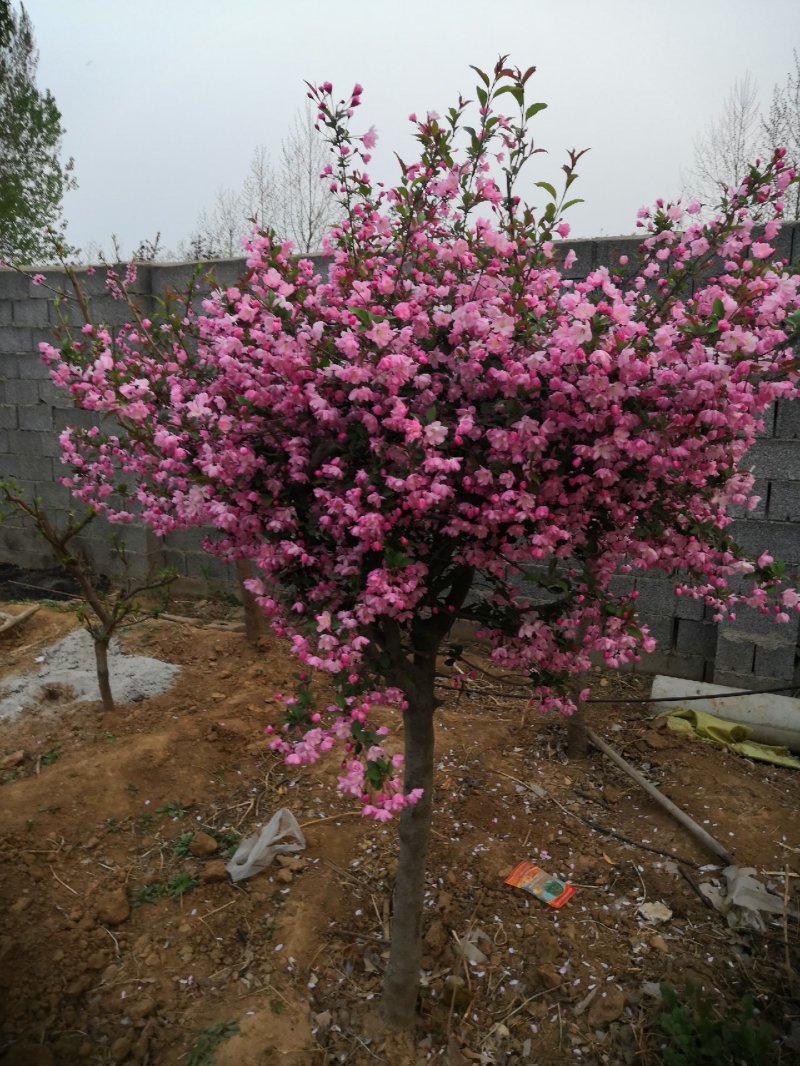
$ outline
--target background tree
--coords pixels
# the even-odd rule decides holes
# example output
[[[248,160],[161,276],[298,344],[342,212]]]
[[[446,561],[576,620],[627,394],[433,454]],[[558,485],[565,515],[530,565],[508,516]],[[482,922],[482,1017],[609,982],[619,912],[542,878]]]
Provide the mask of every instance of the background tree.
[[[694,141],[694,162],[686,183],[689,195],[695,197],[704,205],[716,204],[727,187],[739,185],[758,155],[762,142],[762,135],[757,85],[747,71],[743,76],[737,78],[725,99],[720,114],[712,119],[704,131]]]
[[[17,14],[8,0],[0,0],[0,257],[8,262],[39,263],[53,258],[52,243],[42,231],[48,226],[63,232],[62,203],[65,192],[76,184],[71,176],[72,160],[61,163],[61,147],[63,132],[60,113],[50,92],[37,90],[36,79],[38,60],[30,18],[22,6]]]
[[[787,73],[784,83],[775,83],[768,112],[762,113],[756,84],[749,73],[737,78],[724,102],[722,110],[695,141],[693,168],[684,184],[688,198],[695,197],[708,209],[718,201],[720,193],[729,187],[739,185],[756,159],[768,160],[777,146],[787,148],[786,164],[796,168],[800,163],[800,54],[793,50],[794,70]],[[785,204],[784,217],[788,220],[800,219],[800,187],[794,186]]]
[[[221,188],[217,190],[213,205],[207,209],[203,209],[198,217],[197,224],[187,243],[180,246],[180,252],[188,258],[200,260],[205,259],[234,258],[242,256],[242,243],[252,226],[247,220],[243,200],[240,192],[227,188]]]
[[[272,227],[281,239],[291,239],[296,251],[303,254],[320,251],[323,238],[341,213],[341,207],[320,175],[329,158],[328,148],[315,126],[315,112],[310,105],[296,115],[289,135],[282,143],[277,167],[272,164],[265,145],[258,145],[253,152],[246,177],[238,190],[220,188],[212,207],[201,212],[194,232],[180,248],[181,254],[191,259],[234,258],[242,255],[243,241],[251,234],[254,222],[261,228]]]
[[[643,236],[638,261],[572,281],[564,276],[576,257],[557,248],[581,152],[568,152],[563,190],[539,181],[544,207],[524,204],[513,190],[536,151],[529,123],[545,105],[526,97],[532,73],[507,68],[501,57],[492,76],[479,70],[473,126],[463,97],[444,115],[412,116],[420,152],[393,188],[373,187],[365,169],[376,134],[351,130],[362,87],[336,101],[330,82],[311,89],[332,153],[326,174],[346,217],[327,235],[331,253],[326,279],[310,260],[289,255],[270,232],[248,241],[248,269],[236,286],[212,292],[196,313],[190,292],[183,307],[154,322],[129,301],[130,322],[116,334],[91,324],[43,351],[57,384],[69,388],[78,405],[113,416],[113,424],[61,435],[74,493],[118,522],[144,518],[158,534],[189,525],[214,527],[212,548],[224,558],[254,561],[258,602],[307,668],[327,673],[334,696],[314,698],[307,675],[271,727],[289,762],[311,762],[338,743],[344,747],[338,786],[378,820],[400,815],[391,951],[384,982],[384,1013],[392,1025],[411,1026],[419,987],[424,887],[432,808],[436,672],[457,620],[478,623],[493,662],[526,674],[540,709],[574,712],[572,685],[598,654],[609,668],[631,662],[655,643],[636,617],[636,594],[616,590],[615,574],[660,569],[723,618],[740,602],[786,622],[800,595],[779,585],[779,569],[767,552],[750,561],[731,539],[727,505],[753,505],[752,477],[741,465],[771,401],[797,395],[797,361],[791,351],[800,327],[800,278],[772,259],[781,216],[774,206],[796,178],[779,151],[722,200],[718,214],[704,224],[694,217],[696,206],[664,203],[639,215]],[[391,707],[402,714],[404,755],[386,738]],[[773,204],[773,215],[756,238],[747,213],[756,204]],[[112,279],[124,299],[129,281]],[[723,251],[724,273],[711,275]]]
[[[323,238],[342,214],[341,205],[331,193],[328,184],[320,180],[321,173],[330,160],[329,148],[317,130],[316,111],[309,101],[302,111],[297,112],[289,135],[282,143],[280,159],[276,177],[277,190],[276,207],[273,224],[279,236],[290,239],[296,251],[305,254],[321,251]]]
[[[775,85],[769,109],[761,124],[765,157],[775,146],[784,146],[787,150],[787,161],[794,167],[800,167],[800,54],[796,48],[793,52],[794,70],[787,73],[784,83]],[[795,185],[787,198],[785,215],[789,220],[800,220],[800,185]]]
[[[212,207],[201,212],[195,229],[188,240],[179,246],[179,253],[185,257],[194,260],[241,257],[243,253],[243,242],[252,231],[254,222],[260,227],[271,225],[276,212],[276,198],[273,172],[266,148],[258,144],[252,155],[247,174],[241,187],[237,190],[226,188],[219,189]]]
[[[251,219],[260,229],[269,226],[275,213],[277,194],[274,170],[266,148],[263,144],[257,145],[250,160],[248,171],[239,194],[244,218],[248,223],[245,237],[249,234],[252,228]]]
[[[38,498],[29,498],[11,478],[0,481],[0,522],[6,511],[25,516],[49,546],[57,563],[69,573],[79,590],[81,601],[77,614],[93,641],[98,685],[104,712],[114,712],[115,708],[108,658],[111,641],[118,632],[132,624],[135,617],[141,617],[142,612],[156,615],[159,611],[151,606],[154,597],[165,604],[170,585],[179,576],[175,569],[166,569],[141,581],[130,578],[124,542],[118,537],[111,538],[111,549],[120,568],[119,579],[113,586],[99,578],[85,545],[80,545],[80,535],[98,515],[91,507],[78,515],[71,512],[60,526],[51,519]],[[142,608],[141,596],[152,602],[150,607]]]

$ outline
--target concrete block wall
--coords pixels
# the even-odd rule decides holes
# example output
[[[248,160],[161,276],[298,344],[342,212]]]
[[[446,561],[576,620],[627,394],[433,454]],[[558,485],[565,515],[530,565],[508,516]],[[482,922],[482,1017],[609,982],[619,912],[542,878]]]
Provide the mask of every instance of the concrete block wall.
[[[65,515],[70,505],[69,493],[57,482],[60,474],[58,434],[66,425],[91,421],[91,414],[74,410],[67,397],[53,386],[38,353],[38,343],[51,340],[58,320],[53,291],[66,289],[63,271],[45,271],[45,285],[37,286],[14,272],[0,268],[0,476],[15,476],[29,494],[38,494],[54,516]],[[663,575],[647,574],[617,579],[621,587],[639,590],[638,611],[658,641],[658,651],[644,658],[641,669],[729,685],[760,688],[800,684],[797,664],[798,622],[780,626],[752,611],[739,611],[736,620],[716,625],[702,603],[674,595],[673,586]],[[752,553],[768,550],[786,562],[789,573],[800,572],[800,404],[779,403],[766,421],[764,434],[750,453],[762,501],[757,509],[735,522],[736,537]],[[125,527],[124,532],[132,574],[142,575],[168,565],[178,569],[181,588],[188,592],[236,591],[233,569],[202,549],[202,531],[185,531],[161,540],[142,527]],[[623,237],[561,242],[578,256],[568,275],[579,280],[600,265],[617,267],[622,254],[634,262],[640,237]],[[14,516],[0,527],[0,561],[35,568],[51,563],[45,544],[36,541],[28,525]],[[144,311],[167,289],[185,290],[196,264],[143,264],[135,286]],[[79,273],[92,302],[93,315],[113,325],[125,322],[124,306],[106,294],[102,269],[93,274]],[[97,520],[86,533],[85,544],[100,568],[113,568],[106,523]],[[793,262],[800,257],[800,223],[784,226],[776,242],[778,255]],[[232,285],[245,269],[242,259],[211,263],[219,285]],[[60,308],[80,324],[79,310],[66,298]]]
[[[28,500],[39,496],[50,518],[63,523],[70,509],[83,510],[58,479],[66,472],[60,462],[59,433],[68,425],[92,425],[96,420],[92,413],[75,410],[67,394],[53,386],[47,368],[37,353],[40,341],[54,342],[54,331],[62,315],[75,326],[84,321],[61,270],[44,270],[45,282],[39,286],[11,270],[0,270],[0,477],[15,477]],[[119,576],[125,568],[131,579],[140,580],[169,565],[180,573],[176,590],[199,594],[208,590],[236,592],[233,569],[202,548],[202,533],[192,530],[159,540],[145,526],[113,525],[98,517],[81,535],[80,546],[101,572]],[[49,547],[37,537],[29,520],[11,512],[0,526],[0,561],[34,569],[53,564]],[[196,264],[147,264],[140,267],[134,289],[141,311],[149,314],[155,298],[170,290],[186,289]],[[104,269],[91,273],[78,269],[82,289],[88,294],[93,318],[117,327],[127,321],[126,306],[106,293]],[[231,285],[245,269],[242,260],[213,263],[218,282]],[[126,559],[124,569],[111,545],[114,536],[124,539]]]

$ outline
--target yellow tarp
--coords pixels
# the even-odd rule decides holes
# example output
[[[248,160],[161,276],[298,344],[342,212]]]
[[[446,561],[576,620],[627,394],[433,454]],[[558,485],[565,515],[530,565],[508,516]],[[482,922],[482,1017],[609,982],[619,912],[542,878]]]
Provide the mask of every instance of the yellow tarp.
[[[726,721],[704,711],[682,708],[677,708],[663,713],[660,717],[667,718],[669,728],[674,732],[686,735],[692,734],[704,740],[727,747],[732,751],[749,758],[795,769],[800,769],[800,758],[791,754],[787,748],[759,743],[751,740],[752,730],[747,726],[740,723]]]

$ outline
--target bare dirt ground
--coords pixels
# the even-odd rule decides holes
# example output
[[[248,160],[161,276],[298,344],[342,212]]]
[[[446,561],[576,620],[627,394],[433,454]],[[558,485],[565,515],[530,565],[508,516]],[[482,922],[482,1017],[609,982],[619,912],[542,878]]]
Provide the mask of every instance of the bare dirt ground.
[[[203,604],[196,622],[146,621],[124,637],[130,651],[182,665],[170,691],[103,714],[99,704],[73,704],[68,691],[45,687],[33,706],[0,726],[0,1058],[3,1064],[285,1064],[464,1063],[468,1064],[660,1063],[657,983],[667,979],[680,989],[692,978],[722,1007],[748,994],[782,1037],[800,1014],[796,996],[800,941],[796,922],[773,921],[766,933],[734,933],[691,885],[713,875],[698,868],[715,860],[633,783],[596,751],[580,762],[565,759],[563,721],[538,715],[496,682],[479,674],[465,695],[444,684],[438,719],[436,802],[426,901],[424,980],[414,1050],[379,1030],[377,1005],[388,940],[395,829],[363,820],[335,791],[336,760],[297,770],[270,753],[262,728],[277,713],[273,693],[290,687],[295,664],[273,637],[254,650],[239,631],[208,627],[213,605]],[[592,726],[730,849],[736,861],[793,895],[800,871],[800,775],[676,736],[648,720],[642,705],[614,702],[593,707]],[[304,824],[308,847],[302,854],[235,886],[224,872],[224,861],[241,835],[251,833],[284,805]],[[31,669],[41,650],[79,625],[73,613],[50,605],[0,639],[0,676]],[[502,883],[511,866],[527,857],[578,885],[577,893],[560,912]],[[593,695],[617,700],[646,694],[647,678],[594,676]],[[672,916],[657,924],[640,913],[642,903],[663,903]],[[458,947],[465,940],[474,942],[486,961],[466,962]],[[791,1063],[794,1053],[776,1044],[774,1062]],[[667,856],[689,860],[678,869]]]

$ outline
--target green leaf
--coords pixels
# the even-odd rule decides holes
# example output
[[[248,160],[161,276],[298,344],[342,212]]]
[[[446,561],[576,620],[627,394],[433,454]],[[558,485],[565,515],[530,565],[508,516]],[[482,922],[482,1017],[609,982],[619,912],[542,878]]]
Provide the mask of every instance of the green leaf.
[[[391,570],[400,570],[405,568],[413,562],[412,558],[403,552],[397,549],[391,547],[387,547],[384,552],[384,556],[386,563]]]
[[[488,88],[490,81],[488,75],[474,65],[470,65],[470,69],[473,69],[480,78],[485,86]]]
[[[716,321],[724,317],[725,311],[724,306],[720,298],[716,298],[713,303],[712,308],[712,318]]]
[[[525,115],[526,120],[531,118],[541,111],[547,108],[548,104],[541,102],[530,105],[526,110]]]
[[[495,97],[499,96],[505,93],[509,93],[514,96],[515,100],[522,106],[524,101],[524,89],[519,85],[506,85],[497,90],[495,94]]]
[[[485,106],[488,98],[488,94],[486,90],[480,87],[476,87],[476,92],[481,106]]]
[[[557,193],[553,185],[548,182],[544,181],[540,181],[535,183],[536,187],[542,188],[549,193],[553,200],[557,199]]]
[[[362,325],[367,326],[372,326],[374,319],[370,312],[364,308],[347,307],[346,310],[355,316]]]
[[[581,198],[574,198],[567,202],[562,206],[562,211],[566,210],[575,205],[581,203],[586,202]]]

